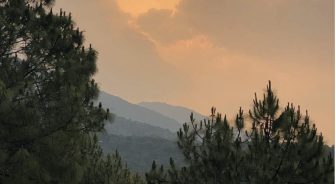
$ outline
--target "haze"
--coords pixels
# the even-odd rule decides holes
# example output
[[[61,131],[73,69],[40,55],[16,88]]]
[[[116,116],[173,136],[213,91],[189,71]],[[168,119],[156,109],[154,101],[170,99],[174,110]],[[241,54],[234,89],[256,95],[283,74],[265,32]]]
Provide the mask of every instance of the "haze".
[[[86,44],[91,43],[99,53],[98,67],[99,71],[95,77],[103,91],[116,95],[135,103],[146,101],[157,101],[191,108],[205,115],[209,114],[210,107],[215,106],[221,112],[233,118],[241,105],[245,112],[250,108],[255,91],[260,95],[270,79],[276,90],[282,105],[292,102],[301,106],[302,110],[308,109],[312,121],[316,123],[318,128],[325,136],[326,142],[333,144],[334,126],[334,100],[333,27],[333,0],[256,0],[252,1],[244,0],[140,0],[57,0],[56,9],[62,8],[68,12],[72,12],[73,18],[81,29],[85,30]]]

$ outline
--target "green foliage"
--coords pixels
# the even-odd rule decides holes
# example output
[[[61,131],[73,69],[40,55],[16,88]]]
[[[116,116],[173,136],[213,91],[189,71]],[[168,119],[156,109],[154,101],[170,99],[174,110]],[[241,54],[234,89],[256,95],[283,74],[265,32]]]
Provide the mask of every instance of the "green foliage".
[[[136,174],[132,174],[127,167],[123,164],[120,156],[117,151],[113,154],[108,154],[106,158],[103,158],[103,153],[101,147],[97,143],[97,137],[95,136],[89,143],[90,148],[88,169],[86,171],[81,184],[143,184],[144,182],[140,176]]]
[[[0,0],[0,7],[0,183],[72,183],[136,183],[139,178],[131,175],[127,169],[122,169],[119,154],[102,157],[101,150],[97,145],[97,140],[93,138],[95,133],[104,130],[104,120],[110,118],[109,112],[102,109],[101,104],[96,107],[93,103],[98,93],[98,88],[96,83],[92,78],[96,71],[97,52],[90,46],[86,49],[83,44],[84,40],[82,32],[77,28],[72,20],[71,15],[61,10],[57,14],[52,11],[52,0]],[[96,163],[104,171],[98,175],[94,172]],[[122,180],[115,178],[111,179],[105,178],[117,176]]]
[[[334,183],[333,173],[334,169],[333,158],[323,141],[322,135],[317,134],[316,124],[310,125],[308,112],[303,116],[300,111],[300,107],[296,108],[291,104],[281,111],[279,105],[279,100],[273,92],[270,81],[262,100],[258,100],[256,94],[253,103],[253,108],[249,111],[249,115],[244,115],[242,109],[239,110],[235,120],[235,128],[231,127],[224,115],[223,120],[221,114],[216,114],[216,109],[212,107],[210,119],[202,121],[199,123],[195,122],[192,113],[190,119],[190,124],[184,124],[183,128],[178,132],[178,146],[182,151],[189,166],[180,169],[175,167],[173,160],[171,158],[170,168],[166,171],[162,168],[158,168],[154,163],[150,172],[146,174],[147,182],[152,184],[161,183],[188,184],[186,183],[258,183],[330,183]],[[251,125],[250,129],[245,128],[245,123],[246,119]]]
[[[98,144],[100,144],[102,148],[105,153],[111,153],[117,149],[122,156],[123,160],[127,162],[127,165],[130,170],[143,174],[149,170],[150,170],[152,160],[155,160],[157,164],[169,165],[169,157],[173,157],[177,165],[179,166],[183,165],[183,156],[176,144],[176,140],[172,141],[157,137],[145,136],[141,137],[137,136],[124,136],[108,134],[103,134],[98,137],[102,141]]]

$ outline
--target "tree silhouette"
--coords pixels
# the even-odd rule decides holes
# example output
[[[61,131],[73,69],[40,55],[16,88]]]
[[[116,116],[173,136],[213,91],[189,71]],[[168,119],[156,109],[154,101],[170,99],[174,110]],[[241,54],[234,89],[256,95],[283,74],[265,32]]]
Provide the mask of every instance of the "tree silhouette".
[[[97,53],[91,46],[87,47],[83,46],[84,39],[82,31],[75,26],[70,14],[61,10],[57,13],[52,12],[52,0],[0,0],[0,7],[0,183],[88,183],[126,183],[123,181],[137,181],[139,177],[131,176],[128,170],[124,167],[118,154],[110,155],[105,158],[101,153],[101,149],[97,144],[95,133],[104,130],[104,120],[110,118],[110,113],[102,108],[100,103],[97,107],[93,102],[98,93],[98,86],[92,78],[96,71],[96,65]],[[100,171],[105,173],[97,175],[93,168],[94,164],[99,164]],[[119,173],[109,170],[110,167],[116,167]],[[110,175],[115,179],[105,179]]]
[[[200,122],[196,122],[191,113],[189,124],[184,124],[183,128],[178,131],[178,145],[189,165],[180,169],[176,168],[171,158],[170,168],[166,171],[162,168],[158,169],[156,165],[153,165],[152,170],[146,174],[147,183],[173,183],[177,184],[196,183],[273,183],[334,183],[333,173],[334,169],[333,158],[324,144],[322,135],[317,134],[317,130],[315,124],[311,125],[307,111],[305,115],[301,114],[300,107],[294,107],[293,104],[289,104],[281,111],[278,99],[271,87],[271,82],[269,82],[262,100],[258,100],[256,93],[253,102],[253,106],[248,115],[244,115],[243,111],[241,107],[235,118],[235,129],[231,126],[226,117],[222,118],[221,114],[217,113],[215,108],[211,108],[211,117]],[[246,119],[251,125],[251,129],[245,128],[245,123]]]

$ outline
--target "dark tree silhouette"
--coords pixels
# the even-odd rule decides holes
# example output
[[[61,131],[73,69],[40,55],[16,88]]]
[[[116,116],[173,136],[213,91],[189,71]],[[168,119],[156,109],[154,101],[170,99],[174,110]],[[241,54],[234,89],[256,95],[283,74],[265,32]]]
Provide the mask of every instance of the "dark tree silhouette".
[[[106,159],[100,154],[95,154],[102,150],[96,146],[98,140],[93,138],[95,133],[103,130],[104,120],[110,118],[109,112],[104,110],[100,105],[96,106],[92,103],[98,93],[98,86],[92,78],[96,71],[96,63],[97,53],[91,46],[87,47],[83,46],[84,39],[82,31],[74,25],[70,13],[61,10],[56,13],[52,10],[52,0],[0,0],[0,183],[82,183],[97,183],[102,180],[109,184],[116,180],[111,180],[103,178],[111,175],[121,178],[119,183],[123,183],[125,178],[130,177],[129,171],[121,163],[119,155],[109,155]],[[92,172],[92,160],[98,160],[100,172],[104,170],[104,174],[96,175]],[[106,169],[110,168],[116,162],[116,168],[122,168],[119,174]]]
[[[241,108],[235,118],[235,128],[231,127],[225,115],[223,119],[221,114],[216,114],[216,109],[212,107],[210,119],[199,122],[195,121],[192,114],[190,118],[191,122],[183,126],[178,133],[178,145],[183,153],[189,166],[178,169],[171,158],[170,168],[166,171],[162,168],[158,168],[154,163],[151,171],[145,175],[148,183],[172,183],[176,184],[197,183],[201,184],[206,183],[250,183],[255,184],[266,183],[333,183],[333,173],[334,169],[333,158],[324,144],[322,135],[317,134],[317,130],[315,124],[311,125],[307,111],[305,115],[301,114],[299,105],[296,109],[292,104],[288,104],[282,111],[279,106],[279,101],[272,89],[270,81],[261,101],[256,96],[253,102],[253,106],[248,115],[244,115],[243,111]],[[250,120],[251,129],[245,128],[245,120]]]

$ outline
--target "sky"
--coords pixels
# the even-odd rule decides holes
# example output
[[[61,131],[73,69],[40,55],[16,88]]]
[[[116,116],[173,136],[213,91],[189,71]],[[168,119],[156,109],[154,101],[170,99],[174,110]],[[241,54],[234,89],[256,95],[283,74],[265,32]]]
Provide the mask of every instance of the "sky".
[[[98,52],[98,72],[95,77],[102,90],[125,99],[133,103],[145,101],[157,101],[190,108],[207,116],[212,105],[216,107],[218,111],[233,119],[241,106],[246,113],[250,109],[255,92],[261,97],[270,79],[283,107],[289,102],[300,106],[303,113],[307,108],[312,120],[323,134],[327,143],[334,144],[334,47],[333,43],[334,21],[333,17],[334,9],[333,0],[190,0],[67,0],[56,0],[55,8],[71,12],[74,20],[86,36],[86,44],[91,43]]]

